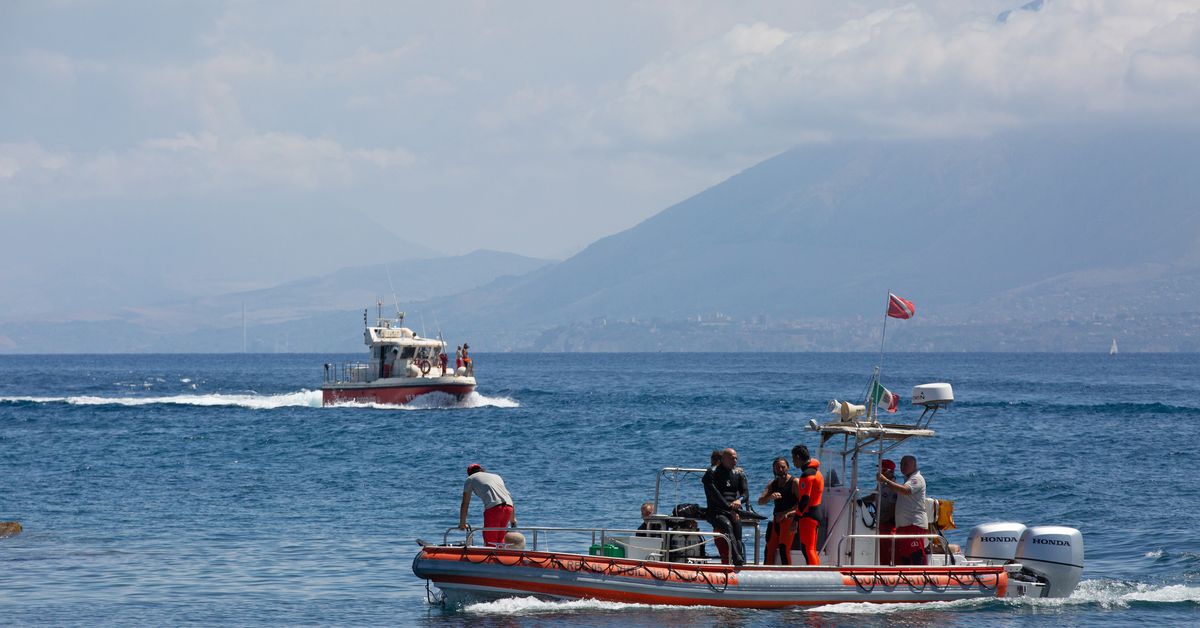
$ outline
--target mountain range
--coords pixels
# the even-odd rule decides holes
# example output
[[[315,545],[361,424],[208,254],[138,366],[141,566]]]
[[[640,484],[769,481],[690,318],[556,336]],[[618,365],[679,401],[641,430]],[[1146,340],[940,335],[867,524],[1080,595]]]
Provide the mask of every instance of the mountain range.
[[[865,140],[803,145],[754,166],[558,263],[510,257],[506,262],[424,260],[391,267],[407,311],[434,313],[450,338],[469,336],[476,350],[870,350],[878,344],[878,321],[888,289],[918,303],[918,315],[893,347],[899,350],[1107,350],[1109,334],[1144,338],[1142,350],[1199,350],[1190,330],[1200,305],[1200,166],[1193,157],[1200,135],[1191,130],[1115,126],[1029,128],[980,138]],[[255,334],[287,338],[292,350],[355,350],[362,309],[386,288],[378,268],[354,267],[257,291],[171,302],[157,308],[140,308],[96,325],[113,325],[115,342],[92,350],[194,350],[231,346],[211,339],[234,337],[242,300],[273,304],[254,315]],[[0,350],[14,352],[63,351],[28,323],[0,325]],[[165,341],[158,320],[188,321],[186,332]],[[1088,332],[1070,329],[1085,320]]]

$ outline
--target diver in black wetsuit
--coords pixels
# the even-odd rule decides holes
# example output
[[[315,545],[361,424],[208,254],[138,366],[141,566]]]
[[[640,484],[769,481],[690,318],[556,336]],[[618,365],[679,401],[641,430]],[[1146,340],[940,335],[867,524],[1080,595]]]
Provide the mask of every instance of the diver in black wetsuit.
[[[748,494],[748,482],[744,473],[737,467],[737,453],[731,447],[722,451],[721,463],[710,467],[702,478],[707,502],[706,519],[716,532],[729,535],[733,542],[728,544],[721,538],[714,540],[723,562],[739,566],[744,564],[744,548],[740,513],[743,496]]]

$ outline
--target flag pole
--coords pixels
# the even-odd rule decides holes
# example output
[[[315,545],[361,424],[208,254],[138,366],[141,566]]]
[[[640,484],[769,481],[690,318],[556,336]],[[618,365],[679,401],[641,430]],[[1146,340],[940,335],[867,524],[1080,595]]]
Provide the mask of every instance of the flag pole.
[[[883,327],[881,337],[881,343],[879,363],[877,369],[877,374],[882,368],[884,353],[884,344],[886,337],[886,327],[890,302],[890,289],[889,289],[885,298],[885,304],[883,322]]]

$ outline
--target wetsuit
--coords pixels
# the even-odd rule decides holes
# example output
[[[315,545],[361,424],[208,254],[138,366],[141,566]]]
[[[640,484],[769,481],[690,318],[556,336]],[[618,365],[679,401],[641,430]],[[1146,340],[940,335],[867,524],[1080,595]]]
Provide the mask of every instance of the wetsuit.
[[[796,519],[792,516],[798,504],[798,479],[789,475],[785,479],[779,478],[773,479],[767,492],[778,492],[782,496],[775,500],[772,520],[768,525],[764,564],[791,565],[790,551],[796,532]]]
[[[706,521],[712,525],[715,532],[729,535],[732,539],[732,543],[728,544],[721,538],[714,540],[723,562],[739,566],[744,564],[744,549],[741,522],[737,512],[729,505],[748,492],[748,482],[743,472],[738,468],[728,469],[721,465],[716,465],[708,469],[702,480],[707,500]]]
[[[797,539],[800,550],[804,553],[808,565],[819,565],[817,541],[818,541],[819,513],[818,508],[821,504],[824,488],[824,479],[822,474],[819,470],[819,461],[811,458],[806,464],[800,476],[799,483],[799,502],[796,509],[799,516],[798,525]]]

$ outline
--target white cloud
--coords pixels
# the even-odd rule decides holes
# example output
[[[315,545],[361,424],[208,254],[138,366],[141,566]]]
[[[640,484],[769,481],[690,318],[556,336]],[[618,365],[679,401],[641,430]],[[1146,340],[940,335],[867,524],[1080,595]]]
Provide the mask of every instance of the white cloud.
[[[1182,120],[1193,116],[1200,104],[1200,8],[1193,2],[1144,2],[1056,0],[1038,12],[1016,11],[1003,24],[988,15],[957,23],[943,23],[937,14],[914,4],[882,9],[824,30],[784,30],[761,23],[734,26],[724,34],[647,64],[624,82],[619,95],[596,109],[595,120],[605,132],[621,141],[668,147],[677,143],[708,144],[715,150],[737,143],[775,138],[781,147],[808,137],[860,135],[937,135],[985,132],[1014,124],[1072,117],[1085,112],[1130,114],[1167,109]]]

